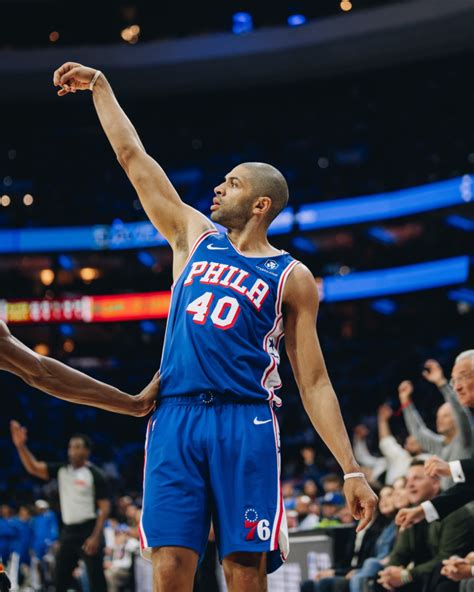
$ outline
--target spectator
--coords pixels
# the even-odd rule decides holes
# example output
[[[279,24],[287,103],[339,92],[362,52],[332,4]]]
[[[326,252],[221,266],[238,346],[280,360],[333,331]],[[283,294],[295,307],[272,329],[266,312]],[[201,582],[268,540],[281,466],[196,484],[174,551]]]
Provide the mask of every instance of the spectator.
[[[293,481],[286,481],[282,483],[282,495],[286,511],[287,510],[294,510],[296,505],[296,501],[297,497]]]
[[[304,483],[308,478],[314,481],[319,486],[321,474],[315,462],[315,458],[316,456],[315,451],[312,447],[308,446],[304,446],[300,451],[301,456],[303,460],[303,467],[301,475],[301,479]]]
[[[32,546],[31,575],[31,582],[34,589],[38,590],[42,588],[41,582],[44,582],[44,560],[54,542],[58,540],[59,534],[58,522],[55,513],[51,510],[47,501],[40,499],[35,502],[36,515],[32,519]]]
[[[389,566],[379,572],[378,582],[386,589],[394,589],[403,587],[405,591],[416,592],[423,590],[433,576],[439,573],[442,560],[454,554],[464,554],[468,552],[470,536],[474,527],[474,518],[470,511],[464,508],[459,510],[441,522],[436,522],[429,525],[421,523],[411,529],[401,532],[389,557]],[[423,460],[414,459],[408,472],[407,485],[410,503],[417,504],[435,497],[440,489],[439,478],[430,476],[425,473]],[[436,582],[435,587],[426,588],[431,592],[442,590],[448,592],[448,588],[443,588],[449,581],[445,578],[442,582]]]
[[[5,566],[10,557],[12,550],[12,545],[15,534],[15,531],[11,521],[12,515],[13,513],[11,508],[6,504],[2,504],[0,507],[0,562],[2,562]]]
[[[321,478],[321,483],[325,494],[330,493],[340,493],[342,496],[343,486],[343,480],[338,474],[334,473],[330,473]]]
[[[405,441],[405,446],[403,447],[399,444],[393,435],[390,428],[389,421],[393,414],[391,407],[385,404],[379,407],[377,417],[378,421],[379,443],[379,447],[386,461],[386,470],[385,483],[391,485],[400,477],[406,475],[413,457],[418,455],[422,452],[422,448],[414,436],[408,436]]]
[[[359,463],[370,470],[369,482],[377,482],[386,471],[388,467],[386,458],[373,456],[370,452],[367,445],[366,439],[369,433],[368,427],[362,424],[358,424],[353,431],[353,443],[354,455]]]
[[[397,531],[394,519],[396,511],[394,502],[393,487],[389,486],[384,486],[379,493],[379,513],[386,519],[386,523],[382,531],[375,542],[374,556],[366,559],[360,569],[351,570],[346,576],[349,581],[349,586],[350,592],[363,592],[365,582],[370,578],[374,577],[378,572],[386,563],[395,541]]]
[[[406,477],[400,477],[394,481],[393,486],[393,499],[396,510],[399,510],[408,506],[410,502],[409,503],[409,499],[408,492],[406,486]]]
[[[321,519],[319,523],[320,527],[336,526],[341,523],[338,515],[339,511],[344,507],[345,503],[344,497],[341,493],[335,492],[336,493],[330,492],[325,494],[325,496],[319,500],[321,505]]]
[[[133,555],[139,551],[139,541],[130,535],[127,526],[123,525],[117,527],[115,534],[113,546],[111,550],[111,556],[110,560],[105,562],[104,566],[108,592],[119,592],[124,585],[129,582],[132,575]]]
[[[322,570],[317,574],[315,580],[307,580],[301,586],[301,592],[344,592],[349,591],[349,582],[355,569],[360,568],[369,557],[373,556],[376,542],[382,530],[386,524],[386,519],[382,516],[378,516],[374,521],[361,532],[349,531],[352,537],[348,537],[346,557],[339,565],[334,566],[334,568]]]
[[[318,491],[318,489],[317,485],[315,481],[311,479],[307,479],[304,484],[303,487],[303,494],[308,496],[313,501],[315,501],[317,497]]]
[[[474,592],[474,552],[470,552],[465,558],[462,558],[455,556],[443,561],[443,565],[441,573],[444,576],[455,582],[461,582],[460,592]]]
[[[103,529],[110,510],[106,480],[99,468],[88,461],[92,444],[87,436],[78,434],[71,437],[68,448],[69,463],[47,463],[36,459],[27,446],[27,431],[17,421],[10,423],[12,438],[24,466],[30,474],[46,481],[57,476],[58,481],[61,513],[64,526],[60,538],[60,546],[56,561],[56,592],[65,592],[69,587],[73,571],[79,559],[83,560],[86,566],[90,588],[95,592],[107,592],[102,562],[103,540]]]
[[[472,431],[470,414],[460,403],[455,393],[447,382],[439,364],[433,360],[428,360],[425,364],[424,377],[438,387],[445,398],[446,402],[438,408],[436,423],[438,434],[428,429],[412,402],[413,384],[409,381],[403,381],[398,388],[400,401],[402,406],[404,418],[409,432],[418,440],[425,451],[438,456],[447,461],[468,458],[472,455]],[[442,481],[442,488],[446,489],[452,485],[452,480],[445,476]]]
[[[452,371],[451,385],[457,395],[459,401],[462,406],[474,408],[474,350],[466,350],[457,356]]]
[[[12,588],[16,590],[23,579],[22,574],[29,572],[30,562],[30,551],[32,540],[32,536],[31,513],[28,507],[24,506],[20,506],[17,517],[12,518],[11,523],[15,532],[11,547],[12,551],[9,573],[12,584]]]

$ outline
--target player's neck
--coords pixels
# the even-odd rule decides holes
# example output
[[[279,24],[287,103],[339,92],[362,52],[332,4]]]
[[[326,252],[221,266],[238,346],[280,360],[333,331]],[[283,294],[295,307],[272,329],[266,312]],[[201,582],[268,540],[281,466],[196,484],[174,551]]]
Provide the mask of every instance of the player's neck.
[[[281,254],[281,251],[272,246],[268,241],[266,231],[247,228],[242,229],[228,229],[227,234],[233,245],[243,254],[247,256],[273,256]]]

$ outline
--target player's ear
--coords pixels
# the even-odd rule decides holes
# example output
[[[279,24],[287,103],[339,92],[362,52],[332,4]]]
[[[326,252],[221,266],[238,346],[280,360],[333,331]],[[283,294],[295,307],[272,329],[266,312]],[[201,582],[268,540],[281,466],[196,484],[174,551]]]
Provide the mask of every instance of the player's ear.
[[[271,208],[272,203],[271,198],[270,198],[266,196],[261,196],[263,197],[259,197],[254,206],[254,212],[260,215],[264,215],[268,213]]]

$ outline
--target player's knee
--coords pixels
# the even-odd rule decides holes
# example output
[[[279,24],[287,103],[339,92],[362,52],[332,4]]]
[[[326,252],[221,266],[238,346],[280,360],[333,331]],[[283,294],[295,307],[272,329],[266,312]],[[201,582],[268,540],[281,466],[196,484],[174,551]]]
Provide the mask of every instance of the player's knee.
[[[167,585],[171,586],[180,581],[186,581],[190,578],[194,578],[194,573],[197,561],[188,553],[177,550],[173,550],[165,548],[160,548],[153,552],[153,556],[154,578],[156,583],[162,586]]]
[[[264,557],[262,553],[243,553],[232,553],[225,558],[223,562],[224,571],[227,583],[230,590],[246,590],[250,591],[262,589],[261,584],[264,579]]]

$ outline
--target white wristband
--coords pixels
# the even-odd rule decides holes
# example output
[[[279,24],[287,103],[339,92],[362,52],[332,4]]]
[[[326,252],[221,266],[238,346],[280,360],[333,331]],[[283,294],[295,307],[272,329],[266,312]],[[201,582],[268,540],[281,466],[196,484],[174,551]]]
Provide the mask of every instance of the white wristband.
[[[348,480],[346,479],[357,478],[365,478],[365,477],[364,473],[360,472],[354,472],[350,473],[344,474],[344,481]]]
[[[97,69],[89,85],[89,90],[92,91],[93,91],[94,86],[98,78],[101,74],[101,71]]]

